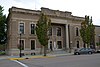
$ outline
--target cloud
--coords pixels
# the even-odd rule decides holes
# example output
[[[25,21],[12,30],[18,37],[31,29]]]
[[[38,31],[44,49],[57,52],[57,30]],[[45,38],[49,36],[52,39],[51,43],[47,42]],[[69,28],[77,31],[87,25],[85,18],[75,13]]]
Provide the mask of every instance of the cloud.
[[[0,3],[3,7],[4,6],[5,11],[3,12],[6,14],[8,14],[8,9],[12,7],[13,6],[23,8],[30,9],[34,9],[32,10],[37,9],[38,10],[42,7],[44,7],[56,10],[64,11],[68,11],[72,12],[73,15],[78,16],[84,17],[86,15],[92,16],[93,18],[94,24],[96,24],[96,23],[100,25],[99,21],[100,19],[99,14],[100,16],[100,11],[99,6],[100,6],[99,2],[100,4],[99,0],[8,0],[4,1],[6,0],[1,0]]]

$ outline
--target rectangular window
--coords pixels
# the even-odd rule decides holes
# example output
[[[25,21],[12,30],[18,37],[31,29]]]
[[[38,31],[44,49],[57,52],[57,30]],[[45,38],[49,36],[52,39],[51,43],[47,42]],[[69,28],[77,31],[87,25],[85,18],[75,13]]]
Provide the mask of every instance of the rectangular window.
[[[35,24],[31,24],[31,34],[35,34]]]
[[[25,40],[19,40],[19,48],[21,48],[21,50],[24,50],[24,44],[25,46],[24,41]]]
[[[19,28],[20,26],[19,30],[19,33],[24,34],[24,23],[20,23]]]
[[[35,50],[35,40],[31,40],[31,50]]]

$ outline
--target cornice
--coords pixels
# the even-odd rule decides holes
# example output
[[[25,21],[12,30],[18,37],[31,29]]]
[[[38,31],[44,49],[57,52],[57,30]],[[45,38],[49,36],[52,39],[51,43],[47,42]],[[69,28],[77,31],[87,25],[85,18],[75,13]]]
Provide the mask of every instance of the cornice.
[[[40,15],[41,12],[42,12],[46,15],[53,18],[66,19],[72,20],[76,21],[74,20],[79,21],[83,21],[84,19],[84,17],[80,17],[71,15],[72,13],[67,11],[63,12],[65,11],[53,10],[48,8],[44,8],[42,7],[40,12],[40,10],[34,10],[21,8],[13,7],[9,9],[9,14],[13,12],[20,13],[28,14],[35,15]]]

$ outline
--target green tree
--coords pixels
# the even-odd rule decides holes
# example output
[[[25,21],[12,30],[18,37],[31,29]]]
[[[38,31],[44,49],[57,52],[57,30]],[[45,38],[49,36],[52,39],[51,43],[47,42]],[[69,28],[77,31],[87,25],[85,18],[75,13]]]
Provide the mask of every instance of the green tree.
[[[92,20],[92,16],[90,19],[89,27],[90,35],[90,47],[96,49],[95,48],[95,27],[92,22],[94,22]],[[93,47],[91,47],[91,46],[92,46]]]
[[[84,47],[86,47],[86,43],[88,48],[92,43],[92,47],[93,46],[95,33],[94,30],[95,28],[92,22],[92,16],[90,20],[89,16],[85,16],[85,21],[82,22],[81,25],[80,33],[83,41],[84,43]]]
[[[6,17],[7,16],[3,15],[3,8],[0,4],[0,44],[4,44],[6,40],[6,28],[5,30],[6,26]]]
[[[40,43],[44,48],[44,56],[46,56],[46,51],[48,43],[49,38],[48,33],[49,29],[51,25],[51,21],[47,16],[42,13],[41,12],[40,17],[37,23],[36,28],[36,32],[38,39]]]

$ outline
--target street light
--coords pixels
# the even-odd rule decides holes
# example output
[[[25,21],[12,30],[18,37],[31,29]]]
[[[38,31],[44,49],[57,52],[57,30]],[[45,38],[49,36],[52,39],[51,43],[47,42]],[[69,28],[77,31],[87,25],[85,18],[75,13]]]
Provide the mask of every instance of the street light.
[[[21,35],[22,35],[20,31],[20,48],[19,46],[20,50],[19,56],[22,57],[21,52],[21,47],[22,49],[21,44],[22,46],[21,41]]]

